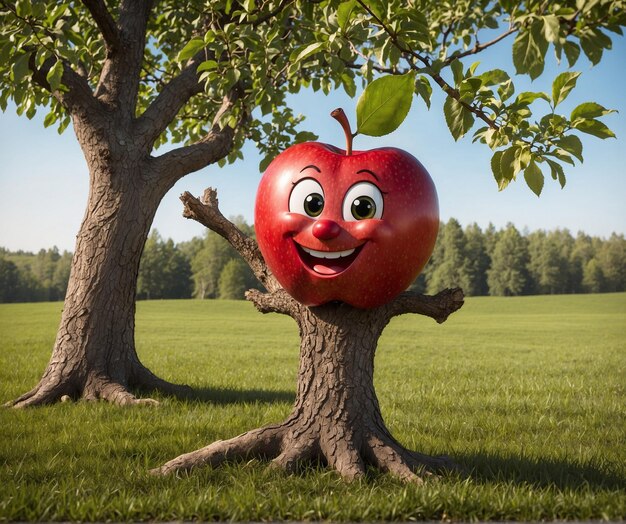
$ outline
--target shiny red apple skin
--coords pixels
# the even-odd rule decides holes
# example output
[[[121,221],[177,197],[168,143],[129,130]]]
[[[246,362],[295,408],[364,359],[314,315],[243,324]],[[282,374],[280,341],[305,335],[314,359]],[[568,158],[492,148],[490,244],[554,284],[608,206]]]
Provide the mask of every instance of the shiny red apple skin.
[[[292,146],[276,157],[266,170],[259,184],[255,208],[255,227],[259,248],[269,268],[283,287],[292,297],[307,306],[315,306],[334,301],[341,301],[358,308],[373,308],[387,303],[409,286],[424,267],[433,252],[439,225],[438,199],[432,179],[419,161],[407,152],[396,148],[383,148],[366,151],[355,151],[350,155],[335,147],[317,142],[307,142]],[[344,213],[344,198],[349,190],[360,182],[372,183],[382,192],[383,208],[381,217],[355,220]],[[307,185],[319,184],[323,190],[324,204],[321,214],[313,218],[301,212],[290,211],[290,198],[295,186],[304,179],[313,179]],[[301,247],[324,252],[336,252],[356,249],[356,258],[343,270],[334,274],[321,274],[304,261],[311,261]],[[331,259],[327,267],[316,265],[331,273],[335,270]]]

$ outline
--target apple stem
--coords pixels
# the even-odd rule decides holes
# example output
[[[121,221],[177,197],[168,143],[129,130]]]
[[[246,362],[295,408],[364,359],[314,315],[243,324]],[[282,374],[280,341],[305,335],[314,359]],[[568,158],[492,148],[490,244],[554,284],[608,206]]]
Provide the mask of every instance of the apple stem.
[[[350,156],[352,153],[353,138],[357,133],[352,134],[351,128],[347,116],[342,108],[337,108],[330,113],[331,116],[339,122],[343,129],[346,137],[346,156]]]

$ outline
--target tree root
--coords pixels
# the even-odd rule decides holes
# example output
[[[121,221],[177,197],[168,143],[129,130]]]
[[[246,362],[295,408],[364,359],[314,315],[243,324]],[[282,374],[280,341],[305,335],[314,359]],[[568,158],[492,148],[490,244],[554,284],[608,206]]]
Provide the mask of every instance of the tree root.
[[[408,482],[422,483],[426,478],[432,478],[445,471],[459,471],[459,467],[446,457],[433,457],[409,451],[404,448],[385,432],[375,431],[370,433],[357,431],[363,438],[346,438],[346,432],[337,431],[337,426],[317,428],[322,430],[320,435],[312,436],[312,427],[294,440],[295,429],[290,419],[283,424],[263,427],[224,441],[217,441],[201,449],[181,455],[156,468],[150,470],[150,474],[158,476],[190,471],[195,468],[206,466],[216,467],[226,461],[248,460],[252,458],[271,460],[270,466],[293,474],[303,463],[317,461],[326,464],[340,474],[348,482],[365,476],[368,465]]]
[[[16,409],[49,404],[62,401],[83,399],[90,401],[103,400],[116,405],[125,406],[137,405],[152,406],[160,404],[157,400],[150,398],[139,398],[130,391],[130,386],[146,391],[158,391],[165,394],[186,397],[190,396],[193,391],[189,386],[173,384],[157,377],[153,373],[140,363],[136,363],[130,378],[127,383],[99,374],[90,374],[87,379],[83,379],[76,373],[69,372],[65,373],[55,372],[55,368],[49,368],[35,388],[15,399],[4,404],[5,407],[11,407]]]

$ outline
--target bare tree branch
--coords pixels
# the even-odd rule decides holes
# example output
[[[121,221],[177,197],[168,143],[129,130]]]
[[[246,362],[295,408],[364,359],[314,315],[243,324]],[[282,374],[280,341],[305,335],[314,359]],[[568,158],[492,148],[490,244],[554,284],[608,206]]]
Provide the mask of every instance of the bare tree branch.
[[[204,193],[201,201],[186,191],[180,198],[185,205],[183,216],[190,218],[204,225],[227,240],[249,265],[256,277],[268,291],[273,292],[281,290],[281,286],[271,273],[266,264],[255,240],[248,237],[231,222],[223,216],[219,209],[216,189],[208,188]]]
[[[270,293],[264,293],[256,289],[252,289],[247,291],[245,295],[247,300],[251,301],[255,306],[258,311],[265,314],[273,312],[288,315],[295,318],[299,315],[303,306],[294,299],[283,289]]]
[[[105,42],[108,53],[112,53],[119,49],[121,44],[120,35],[119,31],[115,22],[103,0],[82,0],[83,5],[88,9],[100,31]]]
[[[488,48],[496,44],[505,38],[519,30],[517,26],[511,26],[508,30],[492,40],[483,44],[476,43],[474,47],[463,52],[454,53],[444,61],[444,65],[448,65],[456,59],[458,59],[475,54],[479,53]]]
[[[451,289],[446,289],[433,296],[425,295],[408,291],[403,293],[387,304],[381,307],[389,319],[395,316],[410,313],[424,315],[432,318],[439,323],[443,323],[448,317],[448,316],[462,307],[464,303],[464,294],[461,288],[453,288]]]

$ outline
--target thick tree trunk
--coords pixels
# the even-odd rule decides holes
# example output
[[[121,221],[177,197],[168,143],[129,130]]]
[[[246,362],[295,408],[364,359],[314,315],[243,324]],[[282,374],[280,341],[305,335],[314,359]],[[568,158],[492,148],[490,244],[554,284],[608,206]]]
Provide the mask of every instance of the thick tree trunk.
[[[407,480],[420,481],[423,475],[455,467],[446,457],[431,457],[407,450],[392,437],[383,421],[373,382],[375,348],[389,317],[382,309],[360,310],[344,304],[330,304],[314,308],[301,308],[296,320],[299,324],[301,336],[300,363],[296,400],[292,413],[285,422],[251,431],[229,440],[216,442],[206,447],[171,460],[153,473],[164,474],[208,464],[215,466],[226,460],[246,459],[252,457],[272,459],[274,465],[292,472],[301,462],[319,460],[337,471],[348,480],[363,476],[368,465]]]
[[[271,459],[274,465],[292,471],[302,461],[319,460],[327,464],[349,480],[364,475],[367,464],[406,480],[421,481],[423,475],[456,467],[445,457],[431,457],[407,450],[392,437],[383,421],[373,382],[375,352],[380,335],[392,317],[406,313],[414,313],[430,316],[440,323],[463,305],[463,292],[459,289],[447,289],[432,297],[406,292],[384,305],[373,309],[358,309],[343,303],[332,303],[312,308],[299,304],[284,291],[268,270],[254,241],[246,237],[219,213],[216,191],[208,189],[202,202],[186,193],[181,198],[185,204],[185,216],[195,219],[225,237],[248,263],[269,294],[250,289],[246,295],[262,313],[275,312],[290,315],[298,324],[301,336],[300,359],[296,401],[291,415],[281,424],[263,427],[225,441],[218,441],[202,449],[182,455],[153,470],[153,474],[161,475],[205,465],[216,466],[224,461],[254,457]]]
[[[190,388],[172,385],[158,378],[142,365],[135,350],[134,332],[135,298],[138,272],[142,251],[157,207],[167,188],[154,184],[146,183],[151,174],[150,159],[138,160],[130,154],[113,156],[101,147],[86,151],[86,156],[90,164],[90,191],[86,213],[78,235],[62,317],[51,359],[39,384],[31,391],[10,403],[15,408],[54,402],[66,395],[72,398],[103,399],[119,404],[154,403],[151,399],[138,399],[128,390],[132,387],[163,390],[169,393],[182,393]]]

